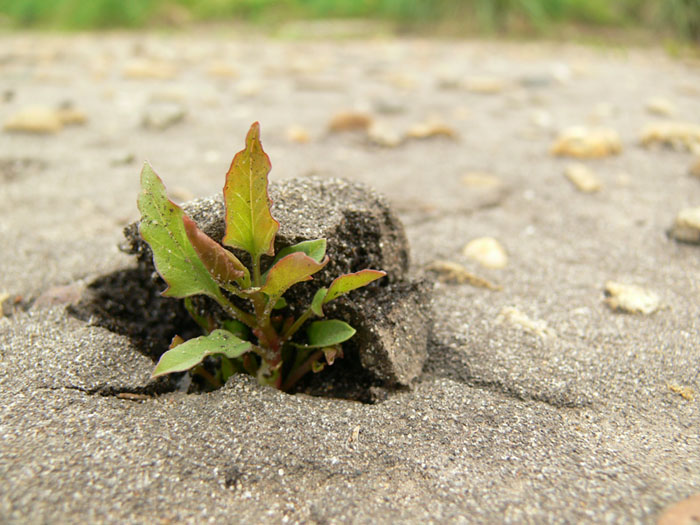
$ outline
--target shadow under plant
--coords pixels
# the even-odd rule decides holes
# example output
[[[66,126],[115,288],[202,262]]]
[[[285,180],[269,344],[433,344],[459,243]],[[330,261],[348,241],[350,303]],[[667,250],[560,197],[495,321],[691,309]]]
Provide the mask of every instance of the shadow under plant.
[[[409,252],[403,227],[383,198],[361,185],[337,179],[305,178],[289,180],[270,187],[273,215],[281,224],[275,242],[275,251],[309,239],[326,238],[330,262],[314,276],[314,281],[293,287],[286,296],[290,310],[299,309],[310,302],[318,286],[328,286],[335,276],[368,268],[382,268],[387,274],[386,278],[340,298],[324,307],[327,317],[345,320],[358,331],[355,336],[343,345],[344,358],[317,374],[308,374],[293,391],[372,402],[383,399],[388,390],[408,386],[419,376],[426,358],[431,316],[427,284],[408,278]],[[77,316],[129,337],[137,348],[155,360],[166,350],[173,336],[194,337],[200,333],[180,300],[160,296],[165,284],[155,271],[151,249],[139,234],[137,222],[125,228],[126,241],[122,246],[123,250],[136,256],[138,266],[101,277],[92,283],[85,297],[71,312]],[[218,196],[186,203],[182,208],[204,232],[219,243],[223,237],[225,228],[223,200]],[[217,311],[218,305],[208,298],[197,297],[196,307]],[[189,390],[202,388],[195,382]],[[171,380],[171,387],[176,389],[177,381]]]

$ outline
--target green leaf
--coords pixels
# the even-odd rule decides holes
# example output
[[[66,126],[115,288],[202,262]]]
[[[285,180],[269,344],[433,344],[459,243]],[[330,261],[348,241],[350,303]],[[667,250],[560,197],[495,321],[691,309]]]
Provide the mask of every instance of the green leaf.
[[[246,339],[249,337],[250,331],[248,327],[243,323],[237,320],[233,319],[227,319],[222,322],[222,328],[230,332],[237,337],[241,339]]]
[[[150,165],[145,163],[141,175],[142,191],[138,199],[138,207],[142,215],[139,229],[142,237],[150,246],[153,252],[155,267],[169,287],[163,292],[163,296],[182,298],[198,294],[204,294],[218,300],[222,297],[219,287],[197,255],[187,236],[183,221],[184,211],[167,198],[165,187]]]
[[[307,329],[308,344],[305,348],[324,348],[339,344],[351,338],[357,332],[354,328],[345,322],[338,320],[324,320],[312,322]]]
[[[322,262],[325,256],[327,243],[326,239],[316,239],[301,242],[284,248],[278,253],[273,262],[273,265],[279,260],[292,253],[298,252],[302,252],[304,253],[318,262]]]
[[[273,308],[275,310],[282,309],[288,306],[288,304],[285,298],[284,297],[280,297],[275,304]]]
[[[296,252],[286,256],[277,262],[269,271],[265,283],[260,289],[260,291],[271,297],[276,298],[280,296],[291,286],[299,282],[310,280],[312,275],[322,269],[328,262],[327,258],[319,262],[301,252]]]
[[[323,304],[330,302],[339,296],[366,285],[386,275],[386,272],[377,270],[366,269],[355,273],[345,274],[338,277],[332,282],[324,299]]]
[[[316,315],[320,317],[324,316],[322,305],[328,291],[328,288],[320,288],[315,294],[310,307],[312,312]]]
[[[183,219],[185,231],[188,238],[199,258],[214,279],[219,283],[224,284],[236,281],[249,275],[247,268],[229,251],[215,241],[201,230],[192,219],[184,214]]]
[[[261,254],[274,255],[274,239],[280,225],[270,214],[270,202],[268,194],[268,174],[271,168],[269,157],[265,154],[259,139],[259,125],[256,121],[251,127],[246,138],[246,148],[235,155],[226,177],[224,192],[226,231],[222,242],[227,246],[241,249],[249,252],[255,261]]]
[[[163,354],[160,359],[152,375],[153,378],[170,373],[188,370],[199,364],[208,356],[216,354],[222,354],[231,359],[239,357],[252,349],[252,343],[241,340],[226,330],[219,329],[206,336],[201,336],[177,345]]]

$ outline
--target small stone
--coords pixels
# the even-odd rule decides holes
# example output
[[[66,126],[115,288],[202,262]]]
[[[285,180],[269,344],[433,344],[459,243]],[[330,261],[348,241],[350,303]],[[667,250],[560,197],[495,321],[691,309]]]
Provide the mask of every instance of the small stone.
[[[496,324],[501,324],[505,322],[522,329],[527,332],[540,337],[544,339],[556,337],[556,332],[547,326],[546,321],[533,319],[514,307],[504,307],[500,312],[496,320]]]
[[[339,132],[348,131],[367,130],[371,125],[374,119],[368,114],[363,112],[351,111],[341,111],[333,116],[329,122],[328,127],[331,132]]]
[[[469,172],[462,177],[462,184],[471,188],[498,188],[504,184],[499,177],[488,173],[478,172]]]
[[[87,121],[87,117],[85,113],[79,110],[69,107],[61,108],[56,111],[57,116],[63,125],[84,125]]]
[[[645,105],[646,110],[650,113],[655,115],[662,116],[671,116],[676,113],[676,109],[673,103],[667,99],[659,97],[648,99]]]
[[[687,208],[680,211],[677,215],[671,228],[668,233],[670,237],[680,242],[695,244],[700,244],[700,206],[693,208]]]
[[[599,178],[591,169],[584,165],[579,163],[568,165],[565,170],[565,177],[570,180],[578,190],[584,193],[592,193],[600,191],[602,184]]]
[[[436,260],[425,268],[437,274],[438,278],[441,282],[455,284],[468,284],[472,286],[483,288],[496,291],[501,290],[502,287],[494,284],[485,279],[478,276],[469,271],[462,265],[450,261]]]
[[[481,94],[497,94],[502,92],[506,86],[502,79],[495,77],[473,77],[467,79],[464,85],[465,89],[471,92]]]
[[[402,113],[406,112],[406,105],[399,101],[392,98],[387,98],[385,99],[379,99],[374,101],[372,105],[374,109],[377,113],[388,115],[393,115]]]
[[[236,90],[238,94],[244,97],[253,97],[258,95],[262,91],[263,87],[262,83],[256,80],[248,80],[244,81],[237,85]]]
[[[693,401],[695,397],[695,392],[693,388],[688,386],[683,386],[675,384],[669,384],[668,387],[671,391],[679,395],[686,400]]]
[[[302,144],[310,142],[310,135],[308,131],[303,127],[298,125],[293,125],[288,127],[286,131],[286,136],[289,141]]]
[[[173,103],[160,103],[156,104],[151,104],[144,113],[142,120],[142,124],[144,128],[162,131],[182,121],[186,115],[186,111],[182,105]]]
[[[3,309],[3,303],[9,299],[10,298],[10,294],[6,292],[0,292],[0,318],[4,316],[5,314],[4,310]]]
[[[700,520],[700,494],[696,494],[667,508],[658,520],[656,525],[696,525]]]
[[[54,109],[42,107],[30,107],[19,111],[7,119],[4,124],[5,131],[34,133],[39,134],[51,134],[59,132],[63,128],[63,123],[58,114]]]
[[[533,125],[541,129],[550,129],[553,125],[553,119],[551,113],[544,110],[534,110],[530,116],[530,120]]]
[[[581,126],[575,126],[562,131],[550,149],[551,154],[557,156],[568,156],[578,158],[599,158],[619,154],[622,149],[622,145],[618,133],[614,130],[607,128],[589,128]]]
[[[123,73],[126,78],[137,79],[153,79],[168,80],[174,78],[177,74],[177,70],[173,65],[164,62],[146,61],[136,61],[129,64],[124,68]]]
[[[132,163],[137,159],[134,153],[127,151],[122,151],[120,152],[116,152],[111,155],[109,161],[110,166],[116,166],[127,165]]]
[[[670,121],[651,124],[643,129],[641,135],[641,143],[646,147],[656,144],[671,148],[678,151],[689,151],[700,155],[700,125],[687,122]]]
[[[699,178],[700,178],[700,157],[699,157],[694,160],[689,169],[689,174],[694,177]]]
[[[371,142],[377,145],[385,147],[395,147],[401,144],[402,138],[399,133],[398,133],[386,124],[382,122],[374,121],[367,130],[367,136]]]
[[[494,269],[501,269],[506,267],[508,263],[508,257],[506,251],[496,239],[489,237],[482,237],[471,240],[463,249],[463,255],[476,261],[484,267]]]
[[[606,296],[605,303],[614,311],[620,311],[628,313],[636,313],[648,315],[656,311],[659,307],[660,300],[657,294],[647,289],[634,285],[629,285],[611,281],[607,281],[604,291]]]
[[[410,127],[406,133],[406,136],[410,138],[423,139],[434,137],[445,137],[454,139],[457,137],[457,133],[454,129],[438,119],[430,119],[424,122],[416,124]]]

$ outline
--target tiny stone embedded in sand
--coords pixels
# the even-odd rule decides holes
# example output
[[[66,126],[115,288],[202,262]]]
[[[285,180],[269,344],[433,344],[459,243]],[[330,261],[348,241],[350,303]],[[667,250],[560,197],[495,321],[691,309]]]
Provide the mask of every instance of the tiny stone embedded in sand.
[[[63,128],[63,123],[56,110],[44,107],[28,107],[10,116],[4,123],[4,127],[5,131],[34,133],[39,134],[51,134],[59,132]]]
[[[563,130],[551,147],[550,151],[552,155],[559,156],[568,156],[578,158],[599,158],[618,154],[622,151],[622,146],[619,135],[615,130],[608,128],[590,128],[582,126],[575,126]]]
[[[700,124],[690,123],[692,122],[667,121],[650,124],[643,128],[641,135],[641,143],[646,147],[657,144],[679,151],[689,151],[700,155]]]
[[[364,112],[350,111],[341,111],[332,116],[327,128],[332,132],[367,130],[373,122],[372,116]]]
[[[494,269],[501,269],[506,267],[508,263],[508,257],[506,252],[502,245],[495,239],[491,237],[482,237],[471,240],[464,248],[462,253],[467,257],[476,261],[484,267]]]
[[[659,97],[655,97],[647,100],[645,106],[646,109],[649,113],[660,116],[671,116],[676,113],[676,108],[674,104],[669,100],[665,98]]]
[[[454,139],[457,137],[457,133],[454,128],[449,126],[439,119],[429,119],[424,122],[418,123],[413,125],[407,130],[406,135],[408,138],[419,139],[424,139],[434,137],[446,137]]]
[[[565,176],[578,190],[584,193],[592,193],[600,191],[602,187],[602,183],[598,177],[590,168],[583,164],[578,163],[568,165],[565,169]]]
[[[402,138],[400,134],[390,127],[386,122],[376,121],[371,124],[367,130],[367,136],[371,142],[377,145],[385,147],[395,147],[401,144]]]
[[[666,509],[658,520],[657,525],[696,525],[700,519],[700,494],[696,494],[688,498],[677,503]]]
[[[502,287],[494,284],[489,281],[474,274],[469,271],[462,265],[450,261],[436,260],[426,267],[427,270],[435,272],[441,282],[456,284],[468,284],[477,287],[485,288],[497,291],[502,289]]]
[[[694,400],[695,396],[695,392],[693,388],[688,386],[683,386],[675,384],[668,384],[669,391],[670,390],[676,394],[680,395],[684,400],[690,401]]]
[[[620,311],[628,313],[636,313],[648,315],[654,312],[659,308],[660,300],[657,294],[650,290],[634,285],[629,285],[611,281],[606,282],[604,291],[606,296],[605,303],[614,311]]]
[[[671,228],[668,234],[677,241],[694,244],[700,243],[700,207],[682,209],[677,215]]]
[[[291,142],[302,144],[307,143],[311,140],[310,135],[307,129],[302,126],[298,125],[292,125],[287,128],[286,133],[286,138]]]
[[[520,328],[527,332],[538,336],[544,339],[556,337],[556,332],[547,326],[546,322],[542,320],[533,319],[514,307],[504,307],[500,312],[496,320],[496,324],[502,324],[506,322],[512,325]]]
[[[207,68],[207,74],[212,77],[229,78],[234,78],[238,76],[238,71],[233,67],[229,64],[225,62],[218,61],[210,64]]]

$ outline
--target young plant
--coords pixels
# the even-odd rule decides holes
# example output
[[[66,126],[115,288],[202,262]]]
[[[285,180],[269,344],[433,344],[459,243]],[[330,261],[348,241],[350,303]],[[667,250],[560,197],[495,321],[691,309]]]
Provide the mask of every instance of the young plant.
[[[383,271],[368,269],[340,276],[316,292],[310,305],[297,318],[285,313],[287,304],[284,295],[294,284],[309,280],[328,263],[325,239],[310,240],[286,247],[274,256],[274,240],[280,224],[271,216],[267,177],[272,165],[260,142],[259,125],[256,121],[247,133],[245,149],[236,154],[227,173],[223,191],[226,229],[221,245],[205,234],[183,210],[168,199],[164,184],[147,162],[141,173],[141,192],[137,205],[141,213],[140,234],[151,247],[156,269],[167,285],[164,296],[185,299],[185,306],[205,334],[187,341],[176,336],[157,364],[152,377],[189,370],[203,377],[214,387],[221,386],[233,373],[244,371],[256,376],[259,382],[285,391],[290,389],[309,371],[318,372],[342,355],[341,344],[351,338],[356,331],[342,320],[309,320],[324,316],[323,306],[340,296],[370,283],[386,275]],[[214,318],[197,313],[190,298],[196,295],[207,296],[219,304],[230,318],[217,323]],[[209,356],[217,356],[219,365],[215,373],[208,371],[202,363]],[[247,252],[250,260],[249,267],[224,246]],[[306,332],[306,342],[299,342],[298,332],[304,327]],[[273,257],[272,261],[263,269],[263,257]],[[240,304],[250,304],[250,309],[244,309]]]

